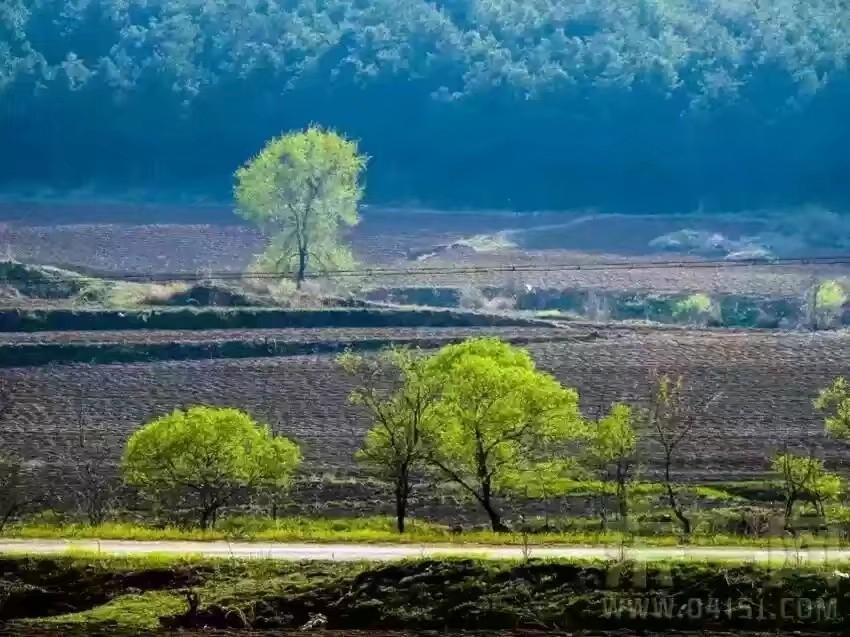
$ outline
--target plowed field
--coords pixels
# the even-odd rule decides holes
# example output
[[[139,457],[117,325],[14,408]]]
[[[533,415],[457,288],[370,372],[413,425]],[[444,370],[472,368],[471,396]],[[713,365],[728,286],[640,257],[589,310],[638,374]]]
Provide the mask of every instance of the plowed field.
[[[787,441],[793,445],[815,445],[833,465],[846,457],[846,451],[825,440],[820,422],[811,405],[811,397],[834,377],[848,372],[850,337],[838,333],[817,335],[669,330],[614,329],[602,331],[596,339],[575,338],[564,342],[533,343],[528,346],[541,366],[581,391],[586,412],[593,413],[600,404],[620,399],[642,399],[648,370],[682,372],[696,393],[721,396],[686,446],[677,470],[687,479],[732,479],[764,475],[771,455]],[[352,458],[368,422],[346,401],[352,382],[336,366],[333,356],[295,356],[282,358],[101,365],[77,365],[0,369],[0,377],[13,382],[16,401],[3,423],[4,445],[32,459],[54,463],[51,470],[61,475],[63,449],[76,444],[82,426],[89,438],[107,441],[116,458],[128,435],[144,421],[175,408],[198,403],[241,406],[303,444],[307,467],[312,474],[348,474],[356,470]],[[646,449],[649,468],[653,466],[654,450]]]

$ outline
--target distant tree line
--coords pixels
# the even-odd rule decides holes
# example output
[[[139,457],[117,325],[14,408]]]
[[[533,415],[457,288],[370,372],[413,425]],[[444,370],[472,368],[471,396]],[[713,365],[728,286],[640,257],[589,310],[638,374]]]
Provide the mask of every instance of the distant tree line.
[[[407,1],[303,0],[78,0],[58,3],[46,0],[9,0],[0,6],[0,134],[5,151],[0,158],[0,186],[47,184],[57,187],[128,185],[181,192],[191,189],[227,196],[232,164],[256,153],[268,137],[315,122],[347,131],[375,159],[369,197],[377,201],[418,201],[459,206],[546,207],[596,204],[643,209],[805,202],[847,202],[850,83],[850,10],[835,0],[786,1],[620,0],[411,0]]]

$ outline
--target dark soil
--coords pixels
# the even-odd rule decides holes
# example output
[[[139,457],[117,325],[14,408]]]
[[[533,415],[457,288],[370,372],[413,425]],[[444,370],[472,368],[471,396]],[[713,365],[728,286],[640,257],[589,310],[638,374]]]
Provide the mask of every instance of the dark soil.
[[[576,630],[588,628],[784,628],[840,630],[850,610],[850,585],[847,581],[790,571],[773,573],[754,567],[729,568],[676,565],[659,569],[631,565],[583,566],[560,563],[532,562],[520,565],[491,565],[473,561],[425,561],[373,567],[351,579],[344,579],[295,595],[268,594],[240,609],[224,602],[190,609],[185,614],[161,619],[164,626],[171,629],[210,627],[237,629],[284,629],[301,627],[320,617],[328,629],[411,630]],[[622,610],[628,602],[640,599],[669,602],[669,609],[634,617]],[[832,609],[817,616],[790,612],[786,599],[821,600]],[[720,605],[733,604],[714,615],[694,612],[697,606],[707,610],[716,599]],[[748,605],[759,613],[749,616],[742,606]]]
[[[119,595],[134,592],[173,589],[197,585],[203,580],[204,569],[184,567],[147,569],[131,572],[114,573],[97,567],[70,566],[50,559],[19,558],[0,559],[0,588],[4,602],[0,607],[0,622],[13,619],[46,617],[87,610],[105,603]]]
[[[118,596],[152,590],[181,591],[188,603],[184,612],[159,618],[163,631],[189,631],[183,634],[301,634],[307,627],[336,636],[362,630],[370,636],[427,634],[502,635],[526,634],[631,635],[633,631],[662,631],[669,635],[749,630],[842,633],[850,610],[850,581],[838,573],[758,567],[676,563],[644,565],[625,563],[574,564],[533,560],[523,563],[464,560],[432,560],[369,565],[364,564],[227,562],[134,570],[113,569],[107,560],[93,565],[77,559],[6,559],[0,561],[3,579],[13,583],[12,602],[5,605],[1,620],[18,619],[16,634],[73,634],[65,630],[28,632],[19,628],[38,626],[38,618],[93,608]],[[103,626],[82,624],[75,634],[113,634]],[[633,610],[644,599],[644,611]]]
[[[544,326],[544,322],[497,315],[422,309],[409,310],[345,308],[341,309],[289,310],[253,308],[241,309],[210,309],[176,308],[165,310],[76,310],[64,309],[42,310],[0,310],[0,332],[15,332],[109,330],[195,330],[240,329],[325,328],[353,327],[362,328],[397,327]]]

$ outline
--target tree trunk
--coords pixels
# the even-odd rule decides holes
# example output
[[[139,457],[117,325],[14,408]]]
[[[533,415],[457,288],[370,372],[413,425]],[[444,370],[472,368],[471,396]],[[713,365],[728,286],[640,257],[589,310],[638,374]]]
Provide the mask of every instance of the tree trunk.
[[[306,248],[299,248],[299,256],[298,254],[299,262],[296,282],[296,286],[298,290],[302,289],[303,283],[306,277],[307,259],[307,252]]]
[[[202,530],[206,530],[212,528],[215,524],[216,518],[217,516],[218,504],[210,504],[202,506],[199,523]]]
[[[622,521],[626,521],[628,518],[629,512],[627,491],[625,485],[618,485],[618,510],[619,516]]]
[[[796,495],[790,494],[786,497],[784,514],[785,516],[785,526],[786,530],[791,530],[793,513],[793,509],[796,499]]]
[[[492,530],[495,532],[507,532],[511,529],[502,522],[500,513],[493,507],[491,502],[486,502],[482,499],[481,503],[487,514],[490,520]]]
[[[618,465],[617,470],[617,493],[618,511],[620,519],[625,522],[627,520],[629,512],[628,503],[628,495],[626,477],[626,471],[622,466]]]
[[[396,506],[396,513],[397,529],[399,533],[404,533],[405,529],[406,515],[410,490],[409,476],[407,468],[403,468],[400,472],[397,478],[395,490]]]
[[[482,484],[482,494],[479,500],[490,520],[491,525],[493,532],[507,532],[511,530],[502,522],[500,513],[494,508],[492,501],[492,494],[490,481],[485,479]]]
[[[665,483],[670,507],[681,526],[683,534],[687,537],[690,536],[692,529],[691,522],[681,509],[677,496],[672,486],[670,472],[671,459],[666,457],[665,476]]]

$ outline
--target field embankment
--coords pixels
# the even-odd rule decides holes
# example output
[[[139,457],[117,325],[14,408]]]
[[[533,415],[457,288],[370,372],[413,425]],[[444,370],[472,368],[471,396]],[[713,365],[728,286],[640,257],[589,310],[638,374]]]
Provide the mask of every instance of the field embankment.
[[[831,569],[730,566],[681,562],[647,563],[485,562],[470,560],[427,560],[389,564],[323,562],[299,563],[211,561],[191,557],[177,561],[160,556],[151,558],[5,558],[0,563],[7,590],[7,602],[0,611],[8,626],[24,634],[45,630],[91,633],[108,627],[112,634],[164,633],[168,630],[225,629],[237,634],[254,630],[294,631],[310,627],[334,630],[537,630],[548,631],[645,629],[656,630],[784,630],[841,632],[850,610],[850,583]]]
[[[376,351],[389,346],[436,348],[468,338],[485,334],[500,336],[517,345],[574,339],[588,338],[587,334],[554,327],[541,321],[526,321],[486,315],[441,312],[423,313],[421,325],[416,327],[415,312],[408,317],[413,327],[380,327],[385,322],[392,322],[391,313],[374,313],[370,309],[358,315],[343,311],[292,312],[283,311],[264,317],[261,323],[288,322],[312,322],[313,326],[304,329],[294,328],[273,329],[263,328],[174,330],[143,329],[78,331],[69,329],[51,332],[0,332],[0,367],[22,367],[66,363],[110,364],[114,363],[279,357],[336,354],[349,348],[363,351]],[[336,327],[348,323],[375,323],[375,327]],[[172,317],[166,317],[163,323],[171,325]],[[428,325],[429,315],[438,326]],[[323,321],[332,325],[324,328]]]

